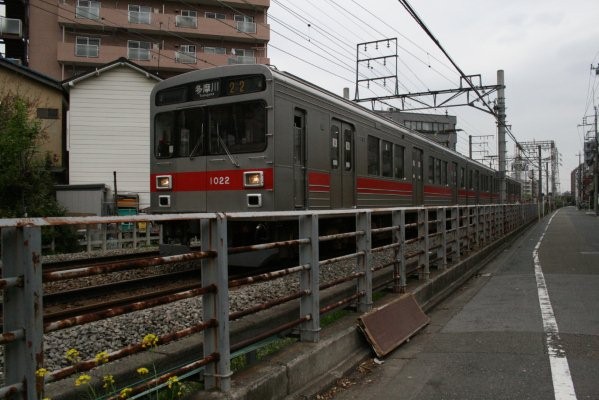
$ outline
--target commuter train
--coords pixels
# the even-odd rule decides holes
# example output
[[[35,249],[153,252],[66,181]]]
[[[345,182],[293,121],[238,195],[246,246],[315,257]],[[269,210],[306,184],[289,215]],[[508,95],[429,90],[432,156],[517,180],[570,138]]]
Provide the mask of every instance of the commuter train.
[[[231,65],[190,72],[157,83],[151,94],[151,213],[182,213],[195,212],[320,210],[350,208],[377,208],[420,205],[431,206],[448,206],[458,204],[496,203],[499,199],[499,182],[497,172],[434,142],[376,113],[292,75],[264,65]],[[267,222],[250,226],[241,222],[235,228],[240,242],[272,241],[288,234],[285,229],[270,227]],[[165,240],[184,242],[197,234],[197,226],[172,224],[164,227]],[[507,179],[507,202],[517,202],[521,196],[519,182]]]

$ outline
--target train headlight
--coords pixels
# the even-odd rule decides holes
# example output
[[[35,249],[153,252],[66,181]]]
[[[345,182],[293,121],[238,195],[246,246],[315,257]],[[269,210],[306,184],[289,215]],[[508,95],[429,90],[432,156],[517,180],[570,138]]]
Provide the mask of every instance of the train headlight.
[[[264,179],[263,172],[261,171],[250,171],[248,172],[244,172],[244,187],[248,188],[254,188],[263,187],[264,185]]]
[[[156,189],[159,190],[167,190],[172,189],[172,176],[170,175],[163,175],[159,176],[156,176]]]

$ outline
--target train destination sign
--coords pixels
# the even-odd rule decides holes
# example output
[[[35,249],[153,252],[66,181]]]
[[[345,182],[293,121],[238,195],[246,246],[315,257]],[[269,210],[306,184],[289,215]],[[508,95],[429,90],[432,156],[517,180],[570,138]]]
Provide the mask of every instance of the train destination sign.
[[[263,91],[266,87],[264,75],[247,75],[245,76],[239,76],[220,78],[202,81],[198,81],[193,83],[163,90],[156,95],[156,105],[163,105],[183,103],[189,101],[195,101],[219,97],[234,96]]]

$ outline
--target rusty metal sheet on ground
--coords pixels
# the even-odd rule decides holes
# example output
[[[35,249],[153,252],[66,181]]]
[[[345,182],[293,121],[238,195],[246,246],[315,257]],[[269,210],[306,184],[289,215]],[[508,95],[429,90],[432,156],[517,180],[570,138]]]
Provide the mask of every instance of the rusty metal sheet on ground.
[[[422,310],[412,294],[407,294],[379,308],[373,310],[358,318],[358,326],[365,335],[378,357],[383,357],[389,353],[400,345],[429,323],[430,319]]]

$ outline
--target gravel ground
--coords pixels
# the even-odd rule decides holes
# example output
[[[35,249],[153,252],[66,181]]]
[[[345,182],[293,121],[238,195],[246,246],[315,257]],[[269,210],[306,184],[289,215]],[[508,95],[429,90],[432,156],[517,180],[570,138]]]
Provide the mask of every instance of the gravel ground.
[[[161,335],[194,325],[201,321],[202,311],[201,297],[197,297],[157,307],[54,332],[44,335],[44,358],[45,368],[51,371],[70,365],[65,358],[65,353],[72,348],[79,350],[82,359],[92,358],[101,351],[115,351],[133,343],[139,343],[146,334],[151,333]],[[232,291],[230,295],[230,312],[246,309],[253,305],[265,302],[298,290],[299,275],[295,274],[272,281],[255,284]],[[321,268],[320,281],[324,283],[346,276],[355,270],[355,261],[345,261]],[[388,255],[375,254],[373,265],[380,264]],[[128,270],[120,279],[130,279],[136,274]],[[3,370],[3,355],[0,359],[0,375]],[[0,346],[0,354],[4,347]]]

